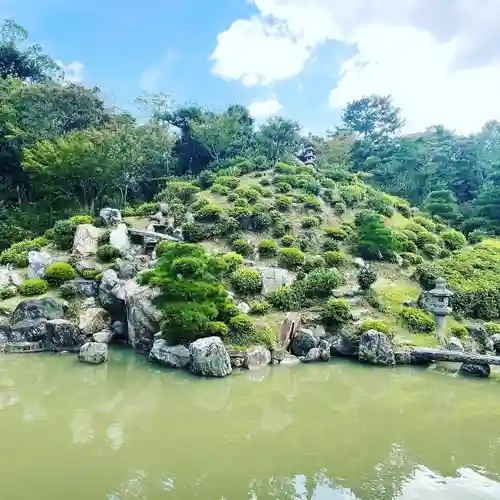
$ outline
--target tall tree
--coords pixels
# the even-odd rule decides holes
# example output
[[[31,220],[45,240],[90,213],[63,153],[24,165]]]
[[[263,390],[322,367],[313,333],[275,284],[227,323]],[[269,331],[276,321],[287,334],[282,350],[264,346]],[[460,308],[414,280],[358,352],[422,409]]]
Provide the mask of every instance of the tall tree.
[[[273,117],[261,126],[259,132],[259,137],[261,142],[264,146],[266,151],[273,166],[275,166],[280,157],[286,154],[292,154],[296,152],[299,146],[301,141],[299,133],[300,129],[300,125],[295,121],[281,117]]]

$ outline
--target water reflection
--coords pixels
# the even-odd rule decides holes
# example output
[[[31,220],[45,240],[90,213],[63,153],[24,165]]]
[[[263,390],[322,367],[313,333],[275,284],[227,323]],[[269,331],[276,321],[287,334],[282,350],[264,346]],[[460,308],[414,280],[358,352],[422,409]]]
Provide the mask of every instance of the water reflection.
[[[357,499],[386,500],[500,498],[500,484],[491,471],[500,471],[500,441],[498,384],[454,379],[419,370],[379,370],[346,363],[272,368],[257,372],[246,372],[221,380],[202,380],[185,373],[163,370],[126,351],[115,351],[107,365],[94,367],[78,364],[72,356],[0,356],[0,418],[4,448],[9,450],[9,460],[2,466],[1,499],[22,500],[35,496],[50,499],[64,497],[64,486],[75,492],[71,500],[186,499],[264,499],[301,500]],[[24,470],[30,470],[30,483],[16,480]]]

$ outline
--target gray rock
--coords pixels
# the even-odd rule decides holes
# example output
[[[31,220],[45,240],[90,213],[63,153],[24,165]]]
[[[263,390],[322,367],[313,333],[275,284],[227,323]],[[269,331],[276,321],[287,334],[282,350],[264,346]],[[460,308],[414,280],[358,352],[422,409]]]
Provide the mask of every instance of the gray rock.
[[[120,210],[113,208],[108,207],[100,210],[99,216],[101,225],[105,227],[111,227],[116,226],[120,221],[121,223],[122,218]]]
[[[80,260],[76,265],[76,269],[79,274],[81,274],[86,270],[94,270],[98,272],[102,272],[103,270],[103,266],[99,263],[88,260]]]
[[[190,212],[187,212],[185,217],[186,221],[187,224],[191,224],[195,223],[195,219],[194,215]]]
[[[108,312],[102,308],[94,307],[85,309],[80,313],[78,326],[82,333],[87,336],[91,336],[96,333],[109,328],[110,322],[110,317]]]
[[[189,350],[191,361],[191,371],[196,374],[211,377],[223,377],[233,373],[229,356],[220,338],[216,336],[199,339],[189,345]]]
[[[77,296],[82,297],[92,298],[93,297],[97,297],[99,285],[98,281],[88,279],[80,278],[75,279],[70,282],[74,287]]]
[[[10,271],[8,268],[4,267],[0,267],[0,288],[8,286],[10,283]]]
[[[169,205],[166,203],[164,202],[159,204],[159,211],[165,216],[167,216],[169,212]]]
[[[313,334],[318,341],[328,336],[328,335],[323,325],[312,325],[310,328],[313,333]]]
[[[10,332],[10,323],[9,318],[1,316],[0,317],[0,334],[6,335],[7,337]]]
[[[68,308],[67,302],[62,300],[49,297],[38,299],[27,299],[20,302],[17,306],[12,315],[11,322],[13,324],[17,323],[26,319],[31,319],[44,318],[48,320],[54,319],[63,318],[67,312]]]
[[[493,346],[496,351],[500,351],[500,334],[496,333],[498,334],[493,334],[490,338],[493,344]]]
[[[490,373],[490,366],[486,364],[469,364],[463,363],[460,369],[459,373],[463,375],[469,376],[473,376],[483,378],[489,377]]]
[[[10,273],[10,279],[13,285],[17,287],[19,287],[23,282],[23,280],[18,272],[14,270],[11,270]]]
[[[291,350],[294,355],[299,356],[306,356],[310,349],[317,347],[317,341],[312,331],[308,329],[300,329],[293,337],[291,343]]]
[[[121,295],[121,288],[125,285],[123,281],[118,279],[117,273],[113,270],[105,270],[99,285],[98,296],[99,301],[102,307],[116,316],[121,317],[125,317],[125,302]]]
[[[318,344],[318,347],[321,349],[328,350],[329,352],[331,344],[331,340],[329,339],[321,339]],[[330,357],[330,355],[327,356]]]
[[[112,324],[111,328],[114,334],[115,335],[122,338],[126,337],[127,333],[127,324],[121,321],[116,321]]]
[[[233,301],[235,300],[235,296],[234,292],[230,291],[227,291],[227,296],[229,300]]]
[[[359,344],[358,357],[360,361],[378,365],[395,365],[395,355],[391,343],[385,334],[374,330],[369,330],[361,335]]]
[[[244,302],[242,302],[237,306],[241,313],[244,314],[248,314],[250,310],[250,306],[246,303]]]
[[[47,330],[46,347],[53,350],[58,351],[66,350],[72,352],[77,351],[84,344],[85,340],[79,329],[68,320],[61,319],[47,320],[46,326]]]
[[[107,345],[103,343],[91,342],[87,342],[80,348],[78,356],[78,361],[91,364],[99,364],[108,361],[108,349]]]
[[[128,330],[128,338],[129,344],[140,351],[149,352],[153,346],[154,336],[160,329],[161,313],[153,303],[153,299],[157,296],[158,291],[152,288],[137,285],[134,281],[129,281],[124,289],[125,294],[126,314]]]
[[[354,264],[359,268],[361,268],[365,266],[365,262],[362,258],[358,257],[354,259]]]
[[[174,229],[172,235],[176,238],[177,238],[182,241],[184,239],[183,236],[183,232],[181,227],[179,227]]]
[[[0,333],[0,352],[5,352],[6,348],[7,340],[7,336],[3,334]]]
[[[305,356],[301,357],[301,361],[305,363],[311,362],[315,362],[320,360],[320,349],[316,347],[314,347],[309,350]]]
[[[278,344],[286,349],[289,345],[294,334],[300,329],[302,320],[301,314],[296,312],[288,312],[282,324],[280,331],[276,340]]]
[[[300,363],[300,362],[299,358],[293,355],[289,354],[285,356],[285,357],[280,363],[280,365],[289,366],[295,365]]]
[[[116,264],[118,267],[118,277],[121,279],[129,280],[137,275],[141,267],[140,263],[136,261],[120,259],[116,259]]]
[[[30,251],[28,254],[28,262],[27,277],[30,279],[39,278],[43,278],[45,271],[46,267],[51,264],[55,262],[55,259],[49,254],[45,252],[34,251]]]
[[[488,342],[489,338],[489,334],[484,326],[477,324],[469,325],[466,327],[468,331],[469,338],[475,341],[478,349],[480,353],[484,353],[492,347],[490,342]]]
[[[290,285],[293,281],[293,277],[292,273],[288,270],[280,268],[262,267],[257,268],[260,272],[262,276],[262,294],[266,296],[272,292],[278,290],[281,286],[286,285]]]
[[[410,365],[411,363],[411,353],[410,349],[400,348],[401,349],[396,349],[394,350],[395,360],[396,364],[403,365]]]
[[[77,255],[86,256],[92,255],[96,253],[98,248],[99,229],[91,224],[82,224],[77,227],[76,232],[74,237],[73,248],[73,253]]]
[[[175,228],[175,218],[173,217],[167,217],[165,222],[166,228],[168,231],[173,232]]]
[[[116,228],[111,231],[109,239],[110,239],[110,244],[118,248],[123,252],[127,252],[131,246],[128,233],[128,229],[126,225],[122,223],[119,223]]]
[[[92,337],[95,342],[108,344],[112,339],[114,334],[111,330],[107,329],[101,331],[100,332],[94,333]]]
[[[357,356],[358,352],[358,346],[353,340],[351,336],[347,334],[339,334],[332,337],[330,348],[330,352],[331,356]]]
[[[454,351],[458,351],[463,352],[464,348],[460,340],[456,337],[451,337],[448,341],[446,347],[449,350]]]
[[[399,267],[402,267],[404,262],[404,260],[399,254],[395,254],[394,256],[395,262]]]
[[[158,223],[159,224],[163,224],[164,220],[163,212],[159,211],[150,216],[149,219]]]
[[[36,342],[41,340],[45,341],[47,337],[47,329],[46,325],[47,321],[45,318],[38,318],[36,319],[26,319],[16,323],[10,328],[10,332],[8,335],[8,340],[15,343],[22,342]]]
[[[161,364],[170,368],[185,368],[189,367],[191,361],[190,356],[189,349],[182,345],[170,346],[167,343],[163,338],[155,341],[149,355],[149,360]]]
[[[272,358],[271,353],[266,347],[262,346],[251,346],[246,352],[244,366],[249,369],[256,369],[264,367],[271,363]]]
[[[243,368],[245,363],[245,361],[246,351],[241,349],[236,349],[232,348],[227,350],[227,351],[229,355],[232,368]]]

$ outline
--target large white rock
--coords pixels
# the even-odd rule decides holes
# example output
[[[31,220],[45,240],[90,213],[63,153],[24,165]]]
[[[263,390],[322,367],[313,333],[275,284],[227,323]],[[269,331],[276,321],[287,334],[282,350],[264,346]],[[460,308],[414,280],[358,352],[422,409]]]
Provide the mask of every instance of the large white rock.
[[[244,366],[249,369],[255,369],[262,368],[271,363],[272,358],[271,353],[266,347],[262,346],[253,346],[247,349],[245,356]]]
[[[79,320],[79,328],[85,336],[90,336],[103,330],[109,328],[110,324],[110,317],[107,311],[101,308],[95,307],[91,307],[83,310],[80,315]]]
[[[98,343],[103,343],[108,344],[112,339],[114,334],[112,330],[108,329],[104,329],[106,330],[103,330],[93,334],[93,340]]]
[[[223,377],[232,373],[231,361],[228,353],[219,337],[214,336],[196,340],[196,341],[190,344],[189,349],[191,360],[191,371],[196,374],[209,377]]]
[[[280,268],[263,267],[261,268],[257,268],[260,272],[262,276],[262,294],[267,295],[285,285],[290,285],[293,281],[293,276],[288,270]]]
[[[77,227],[76,232],[74,237],[73,248],[73,252],[80,255],[85,256],[91,255],[96,253],[98,248],[99,229],[91,224],[82,224]]]
[[[91,364],[99,364],[108,361],[108,349],[107,345],[103,343],[91,342],[86,342],[80,349],[78,356],[78,361]]]
[[[101,225],[107,227],[114,226],[119,223],[122,219],[120,210],[113,208],[106,207],[100,210],[100,219]]]
[[[170,346],[163,338],[155,341],[149,355],[150,361],[157,362],[171,368],[187,368],[190,364],[191,360],[188,348],[182,345]]]
[[[110,244],[118,248],[123,252],[129,251],[130,246],[130,242],[128,234],[128,229],[126,225],[120,222],[117,227],[110,232],[110,236],[109,238]]]
[[[28,263],[27,275],[29,279],[38,278],[42,278],[44,275],[46,267],[51,264],[55,261],[51,255],[45,252],[31,251],[28,254]]]

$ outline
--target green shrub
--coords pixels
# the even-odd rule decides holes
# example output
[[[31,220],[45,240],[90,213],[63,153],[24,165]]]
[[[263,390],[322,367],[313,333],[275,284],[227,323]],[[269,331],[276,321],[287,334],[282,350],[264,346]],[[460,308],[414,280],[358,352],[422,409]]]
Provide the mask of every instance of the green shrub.
[[[222,255],[222,259],[226,264],[229,270],[233,271],[237,269],[238,267],[242,266],[244,262],[244,258],[239,254],[235,252],[229,252]]]
[[[426,333],[433,332],[435,328],[435,323],[432,315],[420,309],[408,307],[403,307],[400,312],[401,317],[404,322],[411,332],[416,333]]]
[[[98,245],[100,246],[104,245],[109,244],[111,231],[107,230],[105,231],[99,235],[98,240]]]
[[[485,327],[488,334],[488,335],[499,334],[500,332],[500,324],[493,322],[488,322],[484,323],[484,327]]]
[[[304,276],[300,281],[296,281],[292,287],[298,289],[303,296],[311,299],[322,298],[330,296],[333,290],[340,285],[345,283],[343,276],[335,269],[320,269],[322,268],[313,270]]]
[[[341,215],[345,213],[347,209],[346,205],[344,203],[340,202],[336,203],[335,203],[333,207],[336,214]]]
[[[304,228],[313,228],[318,227],[321,223],[319,219],[317,217],[313,216],[306,216],[301,219],[301,226]]]
[[[435,245],[440,246],[442,241],[437,235],[426,230],[418,234],[417,245],[422,248],[427,244]]]
[[[29,279],[24,281],[18,289],[19,294],[23,296],[31,296],[40,295],[48,291],[48,284],[45,280],[38,278],[33,279]]]
[[[203,241],[207,236],[205,229],[201,224],[195,222],[191,223],[184,224],[182,228],[183,230],[183,237],[185,242],[192,243],[197,243]]]
[[[326,263],[324,258],[322,256],[318,255],[313,255],[311,256],[306,256],[305,259],[304,263],[302,267],[302,271],[305,273],[308,273],[315,269],[323,268],[326,267]]]
[[[325,325],[337,327],[341,326],[345,324],[349,321],[351,313],[350,308],[349,302],[345,299],[329,299],[321,312],[321,317],[322,321]]]
[[[394,213],[394,209],[391,200],[386,196],[382,195],[378,195],[368,200],[367,204],[368,208],[369,208],[382,215],[386,217],[391,217]]]
[[[259,301],[255,301],[250,304],[250,314],[255,315],[263,315],[269,312],[270,307],[269,303],[263,300]]]
[[[212,322],[208,322],[205,326],[204,330],[205,332],[205,336],[217,336],[222,338],[227,337],[229,330],[227,326],[224,322],[218,321],[214,321]]]
[[[425,244],[423,247],[423,251],[424,251],[426,255],[434,259],[440,256],[443,249],[437,245],[433,244]]]
[[[259,255],[262,257],[272,257],[277,255],[278,253],[278,247],[277,243],[273,240],[262,240],[259,244],[258,249]]]
[[[59,249],[64,250],[68,250],[72,249],[75,232],[76,234],[77,225],[72,224],[69,220],[62,220],[56,222],[54,226],[54,236],[53,240],[55,244]]]
[[[304,253],[300,249],[296,248],[282,248],[279,252],[278,262],[280,266],[289,269],[295,269],[299,267],[304,263],[305,257]]]
[[[340,245],[338,241],[333,239],[328,238],[324,238],[322,242],[322,247],[324,251],[339,251]]]
[[[305,208],[313,210],[317,212],[321,212],[322,210],[321,203],[317,197],[312,196],[308,196],[304,197],[303,201],[304,205]]]
[[[436,230],[436,224],[431,220],[427,218],[420,216],[418,216],[413,219],[416,224],[418,224],[423,227],[428,231],[433,232]]]
[[[58,286],[67,281],[75,279],[76,273],[72,266],[68,263],[64,262],[57,262],[47,266],[45,270],[44,277],[49,284]]]
[[[480,229],[476,229],[474,230],[468,234],[468,241],[472,244],[480,243],[482,241],[486,238],[491,237],[491,234],[490,234],[486,231]]]
[[[319,195],[319,194],[321,190],[321,185],[317,180],[313,179],[304,183],[303,187],[302,187],[305,192],[314,195]]]
[[[326,251],[321,254],[325,262],[327,267],[339,267],[345,264],[347,258],[345,253],[340,251]]]
[[[266,177],[264,178],[263,178],[258,182],[263,186],[270,186],[271,184],[271,179],[270,179]]]
[[[377,274],[375,269],[372,266],[366,265],[359,270],[357,277],[358,284],[362,290],[369,290],[374,283],[376,282],[377,278]]]
[[[228,188],[231,190],[235,190],[238,186],[239,184],[239,180],[237,177],[228,175],[226,176],[219,176],[215,179],[218,184]]]
[[[228,195],[230,191],[228,187],[220,184],[213,184],[210,190],[210,192],[214,194],[218,194],[224,196]]]
[[[93,217],[89,215],[75,215],[77,216],[73,216],[69,219],[69,223],[73,225],[92,224],[93,222]]]
[[[256,328],[253,320],[249,315],[240,314],[239,315],[232,317],[229,322],[229,327],[230,331],[228,340],[232,345],[245,346],[251,344],[255,338],[256,332]]]
[[[7,285],[7,286],[0,287],[0,300],[6,300],[11,298],[17,295],[17,290],[15,286],[11,286]]]
[[[199,184],[202,189],[205,189],[212,186],[216,181],[216,175],[213,171],[205,170],[199,175],[198,180]]]
[[[408,265],[418,265],[422,263],[423,262],[423,258],[419,255],[415,253],[403,252],[399,255],[404,259],[402,260],[407,261]]]
[[[232,242],[232,250],[237,253],[245,257],[252,257],[253,255],[254,250],[252,245],[247,241],[243,239],[237,239]]]
[[[462,248],[466,245],[466,238],[461,232],[451,229],[441,232],[441,237],[444,243],[448,249],[453,250],[458,250]]]
[[[239,198],[237,194],[233,192],[230,192],[227,197],[227,201],[232,203],[236,201]]]
[[[193,201],[198,193],[200,192],[200,188],[191,182],[178,180],[173,180],[167,182],[165,189],[158,194],[157,199],[160,200],[179,200],[183,203],[189,203]]]
[[[399,198],[393,198],[393,204],[397,211],[407,218],[410,218],[412,214],[410,205],[409,205],[407,201]]]
[[[83,278],[93,280],[97,280],[98,276],[99,276],[103,273],[101,271],[97,269],[93,269],[89,268],[90,269],[85,269],[80,272],[82,273],[80,273]]]
[[[468,332],[467,328],[463,325],[459,324],[461,325],[453,325],[450,329],[450,336],[456,337],[461,340],[466,340],[468,337]]]
[[[292,187],[290,184],[283,182],[279,182],[275,184],[276,191],[279,193],[289,193],[292,191]]]
[[[375,330],[382,333],[388,335],[390,339],[393,335],[391,326],[386,322],[380,320],[368,319],[363,321],[363,322],[359,328],[359,331],[361,334],[367,331],[371,330]]]
[[[356,207],[364,198],[366,193],[366,189],[357,183],[352,185],[346,185],[342,186],[339,190],[339,194],[341,198],[347,207],[352,208]]]
[[[287,286],[283,286],[271,293],[267,297],[267,299],[270,304],[277,309],[284,311],[292,311],[300,308],[300,302],[301,298],[297,290],[291,287]]]
[[[340,228],[326,228],[324,232],[325,237],[330,238],[336,240],[342,240],[346,239],[348,235],[346,231],[344,229]]]
[[[50,242],[44,237],[40,237],[32,239],[24,240],[13,244],[7,249],[0,253],[0,264],[12,264],[17,267],[28,267],[28,251],[39,251]]]
[[[157,202],[147,202],[149,203],[144,203],[139,205],[134,208],[134,212],[135,213],[131,214],[139,217],[143,217],[148,216],[157,212],[159,208],[159,203]]]
[[[292,247],[295,243],[295,238],[290,234],[285,234],[281,239],[281,245],[285,247]]]
[[[236,194],[237,194],[241,197],[246,199],[249,203],[253,203],[257,202],[260,197],[260,192],[253,188],[244,188],[240,187],[235,190]]]
[[[61,284],[59,288],[59,293],[61,297],[68,300],[76,297],[77,293],[77,290],[74,284],[70,282],[66,282],[66,283]]]
[[[400,249],[400,244],[392,229],[385,227],[381,219],[380,215],[374,212],[365,211],[361,212],[356,215],[356,224],[357,228],[354,240],[355,249],[360,256],[367,259],[384,259],[388,260]]]
[[[268,208],[268,207],[261,205],[255,205],[252,211],[250,225],[251,229],[256,232],[261,232],[269,228],[273,225],[273,220]]]
[[[262,277],[260,272],[256,269],[244,267],[240,267],[239,269],[235,270],[231,276],[231,283],[236,292],[245,295],[251,295],[260,293],[262,286]]]
[[[112,245],[104,245],[99,247],[96,254],[97,259],[102,262],[113,262],[117,258],[122,257],[122,253],[120,249]]]
[[[292,200],[289,196],[283,195],[279,195],[278,197],[277,195],[275,202],[275,206],[279,211],[284,212],[290,211],[292,207]]]
[[[223,213],[222,208],[216,205],[212,204],[207,204],[198,210],[198,211],[195,215],[198,219],[204,222],[214,222],[220,219]]]
[[[297,172],[297,167],[293,165],[288,164],[281,162],[277,162],[275,169],[275,171],[281,174],[289,174],[293,175]]]
[[[240,314],[240,311],[236,304],[229,299],[225,299],[218,307],[218,311],[219,313],[218,318],[226,323],[233,317]]]

